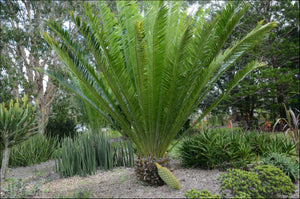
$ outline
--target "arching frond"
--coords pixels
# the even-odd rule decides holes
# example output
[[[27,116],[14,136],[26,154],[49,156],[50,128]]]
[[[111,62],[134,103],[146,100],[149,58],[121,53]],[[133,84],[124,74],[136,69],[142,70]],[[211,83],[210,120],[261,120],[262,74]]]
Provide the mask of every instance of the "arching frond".
[[[71,82],[46,71],[44,72],[62,83],[84,100],[108,122],[113,125],[121,127],[122,133],[126,135],[144,157],[163,157],[170,144],[190,115],[211,89],[220,76],[232,66],[234,62],[248,50],[262,39],[270,30],[276,26],[274,22],[262,25],[262,22],[243,38],[224,50],[227,39],[238,24],[248,6],[240,7],[229,4],[210,22],[205,21],[205,12],[200,8],[194,17],[188,16],[185,10],[181,8],[180,2],[148,1],[143,3],[143,9],[139,8],[139,3],[124,1],[117,1],[117,17],[104,2],[99,2],[99,13],[93,13],[89,3],[85,4],[87,21],[83,21],[81,17],[70,12],[71,17],[95,61],[94,65],[83,56],[84,52],[75,39],[66,31],[51,20],[47,24],[60,40],[59,43],[45,32],[42,36],[55,51],[68,69],[72,80]],[[233,78],[228,86],[217,99],[203,114],[213,109],[230,91],[242,79],[255,68],[265,66],[257,61],[253,61],[240,70]]]

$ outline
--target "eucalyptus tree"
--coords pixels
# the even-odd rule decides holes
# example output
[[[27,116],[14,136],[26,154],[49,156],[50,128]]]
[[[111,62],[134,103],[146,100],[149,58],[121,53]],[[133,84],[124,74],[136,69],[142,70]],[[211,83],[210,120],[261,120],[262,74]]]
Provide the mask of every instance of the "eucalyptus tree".
[[[114,126],[120,126],[122,134],[128,138],[135,146],[141,158],[136,162],[136,173],[140,179],[152,184],[160,184],[154,161],[164,161],[167,156],[167,149],[190,115],[211,89],[220,76],[231,67],[234,62],[256,43],[260,41],[276,25],[275,21],[264,25],[262,21],[243,38],[235,42],[225,50],[221,50],[224,44],[242,17],[248,5],[242,7],[229,4],[211,21],[206,21],[204,10],[200,8],[194,16],[189,16],[178,2],[151,1],[143,3],[143,7],[141,11],[137,3],[124,1],[117,1],[117,17],[105,3],[99,1],[99,13],[92,12],[89,4],[85,4],[86,14],[86,20],[70,11],[71,18],[96,62],[92,62],[86,58],[80,45],[69,33],[51,19],[47,24],[60,40],[52,37],[47,33],[42,33],[44,38],[67,67],[70,75],[75,81],[69,81],[45,70],[40,69],[50,76],[57,79],[80,97],[90,104],[98,115]],[[237,72],[228,85],[217,98],[203,113],[204,116],[215,107],[230,91],[234,87],[249,73],[256,68],[264,66],[264,63],[255,60],[250,62]]]
[[[35,67],[44,68],[55,70],[61,65],[57,57],[47,45],[40,35],[40,31],[49,31],[44,24],[44,19],[56,19],[61,24],[65,24],[69,19],[65,14],[67,10],[75,8],[79,12],[80,3],[63,1],[36,1],[22,0],[20,1],[0,1],[0,24],[1,28],[0,31],[1,35],[0,40],[1,61],[0,66],[0,77],[1,81],[0,102],[5,101],[10,99],[11,95],[15,98],[22,96],[22,92],[27,94],[30,102],[37,101],[37,106],[38,110],[43,110],[40,118],[40,123],[48,124],[47,123],[51,108],[51,104],[59,93],[52,80],[47,81],[46,77],[44,74],[34,70]],[[72,33],[72,26],[64,26]],[[40,132],[43,133],[43,128]]]

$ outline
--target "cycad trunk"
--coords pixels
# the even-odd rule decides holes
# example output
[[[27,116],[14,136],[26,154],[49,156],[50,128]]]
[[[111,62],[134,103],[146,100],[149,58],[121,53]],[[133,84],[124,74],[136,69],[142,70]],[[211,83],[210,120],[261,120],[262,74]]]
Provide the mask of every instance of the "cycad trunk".
[[[5,148],[3,152],[2,164],[1,169],[1,181],[4,181],[6,177],[7,168],[9,159],[10,149],[9,147],[8,149],[8,141],[6,138],[5,143]]]
[[[164,166],[165,167],[169,167],[169,163],[170,161],[168,157],[164,158],[159,158],[161,159],[156,160],[156,158],[150,159],[152,158],[144,158],[139,155],[135,161],[135,173],[138,179],[138,180],[142,181],[148,185],[157,186],[161,186],[165,184],[165,183],[160,177],[158,173],[158,170],[155,164],[155,163],[159,163],[159,164]]]

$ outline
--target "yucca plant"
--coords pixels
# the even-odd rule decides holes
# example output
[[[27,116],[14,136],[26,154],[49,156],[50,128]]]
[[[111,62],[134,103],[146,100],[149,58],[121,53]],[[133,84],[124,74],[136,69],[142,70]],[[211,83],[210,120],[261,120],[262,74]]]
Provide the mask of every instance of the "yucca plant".
[[[18,99],[9,101],[11,102],[7,106],[3,103],[0,104],[0,148],[3,153],[2,163],[1,168],[1,181],[5,179],[9,159],[10,149],[14,146],[26,140],[30,137],[38,133],[39,126],[36,113],[36,107],[31,104],[28,104],[28,98],[25,94],[20,104]]]
[[[233,65],[236,60],[255,44],[259,42],[277,24],[273,22],[263,25],[262,21],[242,39],[235,42],[227,49],[223,49],[227,40],[231,33],[240,21],[247,6],[235,6],[229,3],[213,21],[206,21],[205,12],[200,8],[195,16],[191,16],[181,7],[181,3],[176,1],[155,1],[143,2],[143,6],[139,8],[139,3],[126,1],[117,1],[117,16],[111,11],[105,2],[100,1],[97,13],[92,12],[91,6],[86,2],[85,7],[86,13],[85,20],[71,11],[70,15],[80,35],[79,40],[89,47],[90,53],[88,57],[76,38],[72,38],[71,34],[53,20],[47,22],[48,27],[60,38],[50,37],[48,33],[43,32],[42,36],[54,50],[69,70],[70,81],[48,71],[39,70],[57,79],[92,106],[105,120],[114,126],[122,129],[121,133],[131,141],[141,156],[140,162],[144,164],[137,174],[142,175],[146,171],[153,171],[150,175],[157,176],[157,170],[154,162],[162,163],[158,160],[166,158],[166,152],[170,144],[194,110],[212,88],[220,76]],[[258,61],[252,61],[235,74],[228,85],[221,94],[207,109],[202,111],[204,116],[208,113],[251,71],[266,64]],[[150,184],[157,180],[149,180]]]

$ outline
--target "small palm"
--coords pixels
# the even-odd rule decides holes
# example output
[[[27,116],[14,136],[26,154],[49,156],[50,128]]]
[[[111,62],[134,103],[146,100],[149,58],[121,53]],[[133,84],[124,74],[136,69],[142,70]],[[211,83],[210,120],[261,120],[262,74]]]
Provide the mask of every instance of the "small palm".
[[[48,26],[57,34],[62,42],[58,42],[43,32],[43,37],[59,56],[68,68],[73,81],[69,82],[62,78],[47,71],[43,72],[57,79],[83,99],[108,122],[114,126],[121,127],[122,132],[137,148],[138,152],[146,158],[160,158],[164,157],[169,146],[188,118],[211,89],[220,76],[241,56],[256,43],[260,41],[270,30],[276,26],[274,22],[263,25],[261,21],[252,32],[223,51],[224,44],[233,30],[239,22],[247,6],[243,7],[235,7],[229,3],[212,22],[205,22],[204,12],[198,11],[195,17],[188,16],[186,11],[182,9],[179,2],[172,2],[154,1],[144,2],[143,11],[139,9],[138,4],[126,1],[117,1],[118,16],[115,16],[103,1],[99,3],[99,14],[92,13],[90,5],[86,3],[86,12],[87,22],[71,13],[72,18],[95,60],[94,64],[85,58],[83,50],[70,34],[53,21],[48,22]],[[249,73],[256,68],[266,65],[257,61],[252,61],[235,75],[228,86],[217,99],[208,109],[203,111],[203,115],[211,111],[234,86]]]

